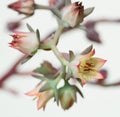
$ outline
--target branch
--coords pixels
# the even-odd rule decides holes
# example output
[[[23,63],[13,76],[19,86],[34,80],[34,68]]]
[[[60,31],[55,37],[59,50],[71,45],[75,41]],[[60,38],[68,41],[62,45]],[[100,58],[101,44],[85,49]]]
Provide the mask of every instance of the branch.
[[[117,19],[109,19],[105,18],[103,19],[93,20],[89,20],[82,25],[89,30],[92,26],[93,27],[98,23],[120,23],[120,19],[119,18]],[[57,29],[56,29],[52,31],[43,39],[42,38],[43,41],[41,42],[43,42],[47,39],[52,35],[54,35]],[[68,32],[69,31],[74,29],[72,28],[67,28],[63,30],[62,33]],[[76,26],[75,28],[77,28]],[[89,29],[89,27],[90,27],[90,28]],[[86,30],[85,29],[85,31],[86,31]]]
[[[15,75],[13,74],[17,74],[17,69],[18,65],[29,55],[25,55],[21,57],[12,67],[4,76],[0,78],[0,88],[2,88],[5,81],[11,77],[9,76]]]
[[[119,82],[109,83],[105,83],[104,81],[102,82],[89,82],[90,85],[92,85],[104,87],[116,87],[120,86],[120,80]]]

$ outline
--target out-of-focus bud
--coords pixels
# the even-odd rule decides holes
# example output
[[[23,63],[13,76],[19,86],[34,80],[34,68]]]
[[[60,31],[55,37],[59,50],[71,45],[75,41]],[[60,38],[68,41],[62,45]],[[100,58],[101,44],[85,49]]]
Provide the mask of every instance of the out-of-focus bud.
[[[104,78],[105,79],[106,79],[108,75],[108,71],[105,69],[101,69],[100,72],[102,74]]]
[[[82,2],[75,2],[71,4],[64,7],[62,11],[62,20],[66,22],[66,24],[67,22],[70,27],[74,27],[83,21],[84,17],[84,6],[82,6]]]
[[[8,7],[18,12],[19,13],[27,15],[33,15],[34,11],[34,0],[19,0],[15,2],[8,5]]]
[[[105,78],[102,80],[97,79],[95,83],[96,84],[100,85],[104,84],[106,80],[108,75],[108,71],[105,69],[101,69],[100,72],[103,76]]]
[[[100,37],[99,33],[97,32],[95,28],[96,22],[94,21],[89,21],[84,24],[86,28],[86,37],[91,41],[93,41],[97,43],[102,43]]]
[[[25,54],[32,55],[39,47],[40,42],[39,41],[35,32],[14,32],[14,34],[10,36],[14,37],[13,38],[13,40],[10,44],[9,42],[10,46],[10,47],[14,48],[20,51]]]
[[[20,27],[21,23],[20,21],[10,21],[12,22],[8,22],[7,25],[7,29],[11,31],[13,31],[18,28]]]
[[[63,87],[59,89],[59,97],[61,105],[64,110],[69,109],[74,103],[75,101],[76,103],[76,88],[75,87],[68,84],[64,84],[66,85],[64,86]]]

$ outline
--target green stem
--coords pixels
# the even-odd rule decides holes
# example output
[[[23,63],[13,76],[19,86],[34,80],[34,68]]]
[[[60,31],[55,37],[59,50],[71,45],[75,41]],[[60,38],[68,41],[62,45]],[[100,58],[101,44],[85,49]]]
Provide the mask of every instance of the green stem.
[[[61,19],[61,15],[60,11],[56,8],[55,9],[54,7],[50,9],[54,15],[55,15],[60,19]]]
[[[64,59],[60,53],[59,52],[55,45],[52,44],[51,47],[52,50],[61,63],[64,67],[65,66],[68,64],[68,61]]]
[[[61,34],[63,29],[64,29],[64,26],[61,24],[60,24],[57,31],[55,33],[53,41],[55,45],[57,43]]]
[[[61,14],[59,10],[57,8],[53,7],[46,6],[44,5],[36,4],[35,3],[34,8],[37,9],[50,10],[51,12],[59,18],[61,19]]]
[[[39,9],[50,10],[51,8],[51,7],[43,5],[36,4],[34,5],[35,9]]]

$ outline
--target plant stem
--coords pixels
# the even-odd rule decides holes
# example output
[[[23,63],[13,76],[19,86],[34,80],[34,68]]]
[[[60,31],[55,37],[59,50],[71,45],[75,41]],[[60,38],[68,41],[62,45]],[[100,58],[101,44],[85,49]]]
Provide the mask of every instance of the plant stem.
[[[55,33],[53,41],[55,45],[57,43],[61,34],[63,29],[64,29],[64,26],[61,24],[60,24],[57,31]]]
[[[60,53],[59,52],[55,45],[51,45],[51,48],[54,53],[64,67],[65,66],[68,64],[68,61],[64,59]]]
[[[0,79],[0,88],[1,88],[6,80],[10,78],[10,76],[15,75],[13,74],[18,74],[16,73],[18,65],[29,55],[25,55],[19,59],[8,72],[1,78]]]
[[[51,7],[43,5],[37,4],[34,5],[35,9],[39,9],[50,10],[51,8]]]
[[[59,18],[61,18],[61,14],[59,10],[55,7],[51,7],[43,5],[37,4],[34,5],[35,9],[38,9],[49,10],[55,15]]]

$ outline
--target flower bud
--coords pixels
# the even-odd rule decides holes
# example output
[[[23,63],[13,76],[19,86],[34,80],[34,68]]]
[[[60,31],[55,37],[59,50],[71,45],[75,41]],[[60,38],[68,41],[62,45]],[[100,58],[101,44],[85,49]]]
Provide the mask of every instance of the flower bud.
[[[64,7],[62,11],[62,20],[66,22],[66,24],[67,22],[70,27],[74,27],[83,21],[84,15],[84,6],[82,6],[82,2],[75,2],[71,4]]]
[[[61,105],[64,110],[67,109],[69,109],[73,104],[76,100],[76,88],[75,87],[68,84],[63,87],[59,89],[59,96]]]
[[[34,0],[19,0],[7,6],[10,8],[18,12],[19,13],[27,15],[32,15],[34,12]]]
[[[11,21],[7,23],[7,29],[11,31],[12,31],[20,27],[21,26],[21,22],[19,21]]]
[[[39,42],[35,32],[14,32],[14,34],[10,36],[14,37],[13,38],[13,40],[10,44],[9,42],[10,46],[10,47],[14,48],[20,51],[25,54],[32,55],[32,53],[34,53],[39,47]]]

